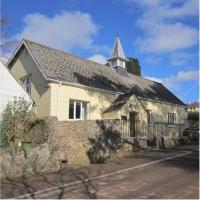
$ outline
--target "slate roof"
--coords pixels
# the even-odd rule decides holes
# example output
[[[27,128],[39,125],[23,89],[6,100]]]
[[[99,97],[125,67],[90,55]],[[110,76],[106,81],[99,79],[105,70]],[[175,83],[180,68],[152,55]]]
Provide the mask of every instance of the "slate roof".
[[[140,97],[162,101],[182,105],[186,105],[180,100],[172,93],[165,87],[160,83],[153,81],[128,73],[128,77],[120,76],[112,67],[99,64],[95,62],[87,60],[83,58],[68,54],[68,53],[45,46],[28,40],[24,40],[25,43],[38,65],[42,73],[49,79],[54,79],[60,81],[87,86],[100,89],[104,89],[112,91],[130,94],[134,94]]]

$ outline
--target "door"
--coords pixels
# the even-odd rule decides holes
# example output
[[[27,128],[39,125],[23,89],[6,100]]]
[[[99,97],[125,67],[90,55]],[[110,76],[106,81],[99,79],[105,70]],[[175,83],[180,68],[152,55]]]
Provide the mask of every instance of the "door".
[[[130,137],[136,137],[136,121],[138,113],[136,112],[130,112]]]

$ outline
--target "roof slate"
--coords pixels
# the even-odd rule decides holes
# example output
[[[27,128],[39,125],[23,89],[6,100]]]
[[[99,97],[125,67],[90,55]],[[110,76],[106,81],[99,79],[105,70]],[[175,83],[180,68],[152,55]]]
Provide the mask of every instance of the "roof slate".
[[[100,89],[104,89],[109,90],[115,92],[120,92],[124,93],[133,94],[148,99],[158,100],[175,104],[186,105],[180,100],[172,93],[165,87],[160,83],[143,78],[139,76],[128,73],[128,77],[120,76],[112,67],[99,64],[95,62],[87,60],[83,58],[77,56],[71,55],[65,52],[48,47],[44,45],[33,42],[28,40],[24,40],[24,42],[39,66],[38,66],[43,74],[49,79],[54,79],[60,81],[87,86]]]

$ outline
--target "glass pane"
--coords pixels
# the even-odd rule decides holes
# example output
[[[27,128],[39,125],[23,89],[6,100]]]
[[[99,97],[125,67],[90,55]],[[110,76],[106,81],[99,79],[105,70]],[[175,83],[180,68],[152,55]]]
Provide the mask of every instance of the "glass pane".
[[[76,119],[80,119],[81,115],[80,117],[81,111],[81,106],[80,102],[76,102]]]
[[[150,109],[147,114],[147,118],[148,124],[152,124],[152,111]]]
[[[169,113],[168,116],[168,125],[173,125],[175,120],[174,115],[175,114]]]
[[[170,114],[168,114],[168,125],[170,125]]]
[[[72,101],[70,101],[69,110],[69,119],[73,119],[74,117],[74,102]]]
[[[25,90],[29,93],[31,93],[31,76],[28,76],[23,82],[23,86]]]
[[[172,114],[173,118],[172,119],[172,123],[175,124],[175,114]]]
[[[82,103],[82,119],[85,120],[87,119],[87,103],[83,102]]]

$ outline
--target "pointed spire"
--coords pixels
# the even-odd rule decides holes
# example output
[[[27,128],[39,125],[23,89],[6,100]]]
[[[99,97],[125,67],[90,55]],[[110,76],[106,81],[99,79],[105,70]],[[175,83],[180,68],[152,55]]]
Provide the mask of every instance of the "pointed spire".
[[[112,58],[118,57],[126,60],[126,58],[122,47],[118,34],[115,39],[114,47],[113,47],[111,59]]]
[[[109,61],[110,65],[114,67],[118,66],[126,68],[125,67],[125,61],[129,61],[128,60],[125,56],[120,40],[118,34],[115,39],[115,40],[112,52],[111,57],[106,60]]]

